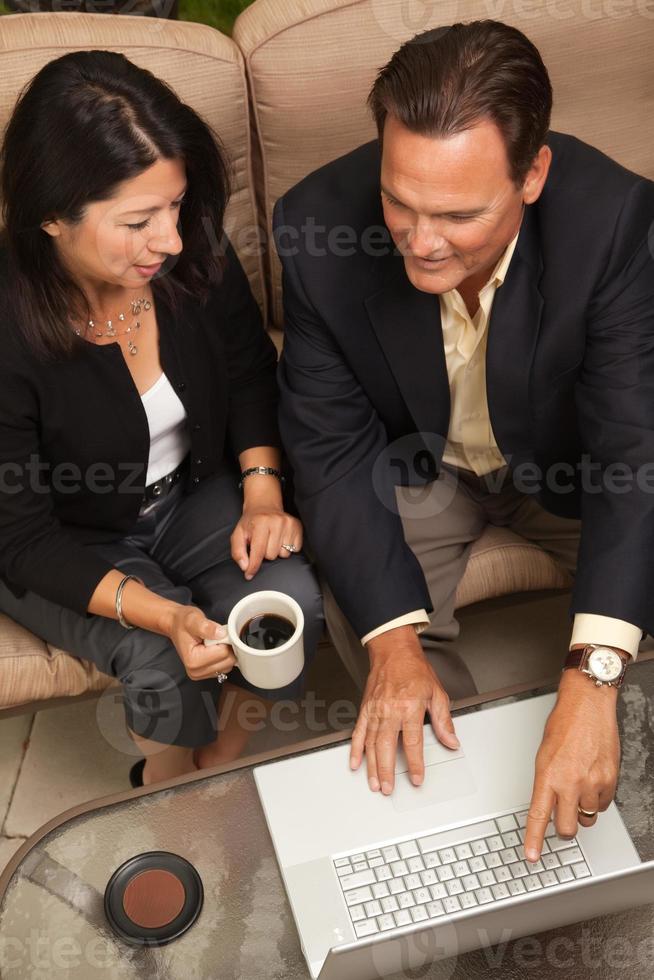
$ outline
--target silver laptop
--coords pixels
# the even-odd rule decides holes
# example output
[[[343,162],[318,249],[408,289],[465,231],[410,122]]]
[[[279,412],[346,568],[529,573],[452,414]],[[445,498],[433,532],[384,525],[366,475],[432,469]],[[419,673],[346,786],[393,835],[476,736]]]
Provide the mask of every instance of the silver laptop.
[[[654,894],[654,862],[642,862],[613,802],[592,828],[580,828],[574,840],[559,839],[550,823],[540,861],[536,865],[525,863],[523,845],[527,810],[532,792],[535,758],[556,694],[549,694],[465,714],[454,721],[461,748],[455,752],[438,743],[430,727],[425,725],[425,781],[419,789],[411,785],[402,753],[398,758],[395,790],[389,798],[368,790],[365,761],[356,774],[349,769],[349,743],[255,768],[255,778],[310,974],[321,980],[366,980],[401,972],[474,949],[652,901]]]

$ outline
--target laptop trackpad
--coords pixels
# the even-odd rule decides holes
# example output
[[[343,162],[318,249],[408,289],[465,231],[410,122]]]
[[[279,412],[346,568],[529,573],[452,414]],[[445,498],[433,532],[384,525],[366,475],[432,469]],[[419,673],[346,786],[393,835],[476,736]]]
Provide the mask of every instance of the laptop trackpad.
[[[440,746],[434,748],[438,750],[432,754],[425,745],[425,774],[423,784],[419,787],[413,786],[406,771],[406,765],[401,763],[396,768],[395,787],[391,797],[396,810],[400,812],[449,801],[456,798],[472,794],[477,791],[470,767],[461,750],[453,751]],[[442,758],[445,751],[450,758]]]

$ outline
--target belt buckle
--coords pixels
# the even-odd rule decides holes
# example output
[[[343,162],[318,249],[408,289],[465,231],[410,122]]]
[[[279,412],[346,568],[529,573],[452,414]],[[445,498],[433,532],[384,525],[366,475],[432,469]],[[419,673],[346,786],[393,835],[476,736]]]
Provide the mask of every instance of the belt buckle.
[[[143,507],[151,500],[154,500],[168,494],[175,483],[177,483],[181,475],[181,466],[170,473],[166,475],[146,489],[147,491],[143,498]]]

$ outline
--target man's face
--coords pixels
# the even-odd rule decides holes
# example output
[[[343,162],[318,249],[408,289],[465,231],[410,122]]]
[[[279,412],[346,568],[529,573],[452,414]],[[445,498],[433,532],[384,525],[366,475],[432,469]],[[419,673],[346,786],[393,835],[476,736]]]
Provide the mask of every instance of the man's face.
[[[403,255],[408,278],[418,290],[439,295],[464,283],[478,290],[485,284],[499,258],[520,227],[524,203],[532,203],[539,195],[546,178],[551,154],[547,147],[542,148],[521,188],[517,188],[511,178],[504,142],[497,125],[485,119],[472,128],[447,138],[434,138],[413,133],[389,114],[384,129],[381,181],[384,218],[396,245]]]

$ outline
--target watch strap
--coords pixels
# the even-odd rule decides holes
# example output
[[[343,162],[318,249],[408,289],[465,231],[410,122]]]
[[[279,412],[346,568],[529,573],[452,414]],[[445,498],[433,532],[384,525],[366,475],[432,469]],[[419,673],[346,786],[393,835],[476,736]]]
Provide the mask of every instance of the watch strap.
[[[572,650],[568,653],[563,666],[563,670],[571,668],[579,668],[587,652],[587,647]]]

